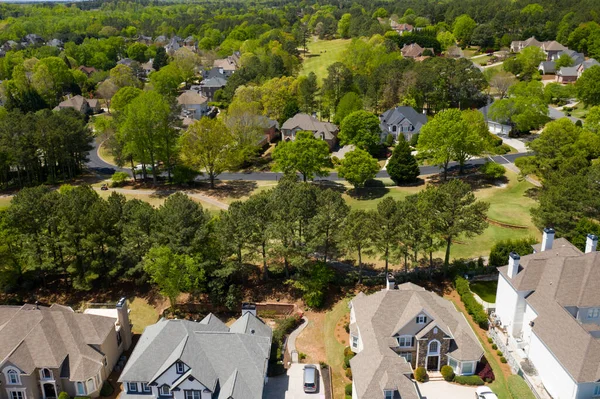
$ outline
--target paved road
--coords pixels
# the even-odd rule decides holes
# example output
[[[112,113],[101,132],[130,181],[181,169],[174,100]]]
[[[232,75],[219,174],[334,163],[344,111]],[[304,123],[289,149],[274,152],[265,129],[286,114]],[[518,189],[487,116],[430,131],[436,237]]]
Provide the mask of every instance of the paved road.
[[[107,163],[99,157],[97,147],[99,143],[94,143],[94,147],[89,153],[89,160],[87,164],[88,168],[100,174],[112,174],[117,171],[123,171],[131,175],[131,170],[127,168],[121,168]],[[277,181],[283,177],[283,173],[271,172],[252,172],[248,173],[222,173],[219,177],[220,180],[235,180],[258,181]],[[532,155],[529,153],[520,153],[501,156],[494,156],[490,158],[495,162],[501,164],[513,163],[515,159],[523,156]],[[440,172],[439,168],[435,166],[420,166],[420,176],[435,174]],[[339,177],[337,172],[333,172],[328,176],[319,178],[315,178],[315,181],[343,181],[344,179]],[[482,164],[486,162],[488,158],[471,159],[466,165],[467,168]],[[388,178],[389,174],[384,169],[376,174],[376,178]],[[454,170],[458,169],[458,163],[452,161],[449,165],[449,170]],[[206,177],[200,177],[196,180],[204,180],[209,179]]]
[[[549,112],[548,116],[552,119],[558,119],[566,117],[572,121],[574,123],[582,119],[574,117],[570,116],[566,116],[564,112],[553,107],[549,106],[548,105]]]

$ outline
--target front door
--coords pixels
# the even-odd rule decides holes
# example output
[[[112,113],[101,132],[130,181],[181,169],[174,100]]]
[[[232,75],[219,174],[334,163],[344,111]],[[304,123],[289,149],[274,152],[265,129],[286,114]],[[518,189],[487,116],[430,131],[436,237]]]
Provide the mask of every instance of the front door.
[[[428,356],[427,361],[427,370],[430,371],[438,371],[439,369],[439,356]]]

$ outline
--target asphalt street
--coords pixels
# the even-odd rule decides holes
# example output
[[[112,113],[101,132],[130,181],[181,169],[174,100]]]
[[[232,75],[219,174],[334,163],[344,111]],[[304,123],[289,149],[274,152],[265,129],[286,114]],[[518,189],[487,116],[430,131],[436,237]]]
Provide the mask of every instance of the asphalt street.
[[[131,169],[127,168],[120,168],[105,162],[98,156],[97,144],[95,141],[93,149],[89,152],[87,166],[91,170],[100,174],[111,175],[117,171],[123,171],[131,175]],[[221,180],[236,180],[259,181],[278,181],[283,175],[282,173],[270,172],[239,172],[237,173],[223,173],[217,177]],[[495,162],[501,164],[513,163],[515,159],[524,156],[531,155],[528,153],[520,153],[516,154],[501,155],[490,157]],[[420,175],[429,175],[439,173],[440,169],[435,166],[420,166]],[[332,172],[329,176],[319,178],[315,178],[315,181],[319,180],[332,181],[341,181],[345,179],[340,178],[336,172]],[[468,161],[465,167],[468,168],[485,163],[489,158],[479,158]],[[385,178],[389,177],[387,171],[381,170],[376,177],[379,178]],[[449,170],[454,170],[458,169],[458,163],[452,161],[449,165]],[[201,176],[197,180],[204,180],[208,178]]]

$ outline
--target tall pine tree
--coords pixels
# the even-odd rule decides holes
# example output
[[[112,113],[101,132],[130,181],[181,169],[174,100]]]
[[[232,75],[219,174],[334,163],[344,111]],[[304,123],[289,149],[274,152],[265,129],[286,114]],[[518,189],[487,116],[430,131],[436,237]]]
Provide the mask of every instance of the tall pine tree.
[[[400,184],[414,182],[420,173],[418,164],[415,158],[411,153],[411,149],[408,143],[402,134],[398,134],[398,142],[387,165],[387,171],[393,181],[398,185]]]

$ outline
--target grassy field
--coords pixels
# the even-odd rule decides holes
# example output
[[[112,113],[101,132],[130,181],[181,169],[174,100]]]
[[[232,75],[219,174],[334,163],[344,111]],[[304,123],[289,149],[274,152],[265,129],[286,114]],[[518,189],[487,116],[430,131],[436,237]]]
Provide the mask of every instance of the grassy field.
[[[7,208],[10,204],[12,197],[6,196],[0,196],[0,209],[2,209]]]
[[[584,119],[587,115],[589,111],[589,107],[585,108],[584,104],[580,102],[576,105],[571,113],[571,116],[577,118]]]
[[[496,299],[497,285],[497,281],[482,281],[478,282],[474,282],[470,283],[470,287],[471,291],[479,296],[483,300],[490,303],[495,303]]]
[[[110,150],[103,144],[99,147],[98,151],[100,158],[104,160],[106,162],[112,165],[116,165],[116,162]]]
[[[347,48],[351,41],[350,39],[322,40],[316,40],[312,39],[307,43],[308,53],[304,58],[303,68],[300,74],[303,75],[307,75],[312,71],[316,74],[319,85],[322,84],[322,80],[327,76],[327,67],[332,64],[341,60],[342,53]]]
[[[344,347],[336,338],[335,333],[336,324],[344,314],[349,313],[348,304],[349,299],[344,299],[337,303],[330,312],[328,312],[325,318],[324,335],[327,363],[331,368],[334,392],[332,397],[336,398],[340,398],[344,396],[344,389],[347,382],[345,376],[343,375]]]
[[[526,195],[527,191],[534,186],[526,181],[519,181],[517,175],[510,171],[506,171],[507,185],[486,187],[475,191],[477,198],[490,203],[488,217],[493,221],[523,227],[521,228],[510,228],[491,223],[483,234],[472,238],[458,237],[454,242],[451,248],[451,258],[471,258],[489,255],[489,250],[496,241],[510,238],[515,239],[530,237],[538,237],[539,232],[533,224],[530,213],[531,208],[535,205],[535,201]],[[400,200],[411,194],[416,194],[426,186],[422,185],[415,187],[394,187],[363,189],[360,197],[343,194],[347,202],[353,209],[374,210],[382,199],[389,196],[395,199]],[[443,258],[444,250],[439,250],[434,256]],[[376,259],[368,259],[369,262],[376,262]]]

